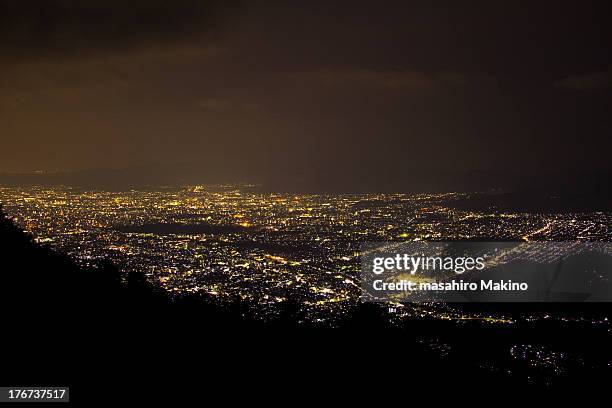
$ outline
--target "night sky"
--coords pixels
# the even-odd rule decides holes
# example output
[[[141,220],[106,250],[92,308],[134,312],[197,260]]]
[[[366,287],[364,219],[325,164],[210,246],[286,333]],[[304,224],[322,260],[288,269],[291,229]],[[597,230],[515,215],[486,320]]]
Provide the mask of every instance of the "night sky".
[[[515,181],[576,173],[609,170],[612,122],[612,7],[603,2],[517,1],[254,2],[62,0],[0,1],[0,172],[70,172],[92,169],[154,168],[178,174],[185,180],[215,182],[240,181],[255,182],[281,189],[352,191],[410,190],[452,179],[457,182],[494,175]]]

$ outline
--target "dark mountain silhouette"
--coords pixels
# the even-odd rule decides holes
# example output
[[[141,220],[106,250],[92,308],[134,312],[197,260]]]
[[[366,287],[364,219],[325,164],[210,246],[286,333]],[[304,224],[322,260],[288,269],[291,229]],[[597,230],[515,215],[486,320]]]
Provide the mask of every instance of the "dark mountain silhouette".
[[[514,171],[501,171],[490,169],[467,171],[425,171],[419,167],[406,166],[399,179],[397,169],[390,169],[386,174],[378,167],[374,173],[364,166],[362,172],[348,177],[335,171],[319,171],[319,175],[313,176],[313,169],[309,167],[303,172],[291,173],[276,171],[267,176],[245,173],[227,174],[232,170],[224,166],[222,170],[210,166],[206,163],[159,163],[121,168],[100,168],[72,171],[20,173],[0,173],[0,186],[56,186],[61,185],[79,188],[118,191],[165,186],[229,184],[246,183],[259,185],[256,191],[267,193],[373,193],[472,192],[476,191],[513,193],[502,197],[501,204],[514,205],[541,205],[543,199],[551,195],[559,197],[571,205],[585,205],[594,200],[595,208],[609,204],[612,194],[609,181],[612,175],[609,169],[583,171],[575,169],[570,171],[539,171],[535,173],[518,169]],[[551,204],[562,209],[563,201],[558,200]],[[521,201],[517,201],[512,194],[521,196]]]
[[[155,372],[161,378],[187,376],[191,364],[221,373],[231,370],[238,359],[257,361],[259,354],[250,352],[261,343],[256,339],[244,345],[245,335],[237,332],[252,332],[263,325],[249,317],[245,308],[238,303],[223,307],[212,305],[194,296],[174,299],[150,286],[142,274],[131,272],[123,275],[113,264],[106,262],[91,268],[78,267],[69,257],[34,242],[33,238],[19,229],[6,214],[0,211],[0,303],[3,319],[2,342],[5,350],[0,377],[0,384],[21,385],[74,385],[70,398],[82,401],[98,394],[98,383],[136,386],[138,377]],[[284,327],[293,327],[295,320],[288,316],[281,320]],[[112,391],[134,396],[138,392],[124,389]]]
[[[91,400],[116,401],[118,395],[138,400],[145,399],[166,397],[171,399],[185,397],[171,393],[207,376],[208,395],[219,389],[228,378],[245,377],[253,393],[270,386],[266,380],[273,375],[294,373],[283,379],[295,388],[309,371],[302,367],[322,361],[333,361],[358,364],[355,354],[344,354],[349,343],[348,337],[328,347],[316,348],[321,342],[320,331],[295,331],[301,318],[298,304],[289,303],[275,321],[263,322],[254,318],[243,304],[236,302],[226,306],[213,305],[196,296],[173,298],[149,285],[143,275],[135,272],[121,273],[112,263],[103,262],[95,267],[85,268],[78,266],[70,257],[35,242],[31,236],[20,229],[0,208],[0,304],[4,323],[2,337],[5,352],[0,373],[0,384],[19,385],[71,385],[71,400],[83,402]],[[380,312],[372,308],[363,320],[381,326]],[[322,376],[331,382],[332,371]],[[347,327],[364,327],[350,322]]]
[[[550,214],[574,212],[582,212],[605,211],[612,207],[612,193],[604,189],[594,191],[580,191],[562,194],[553,194],[540,191],[528,191],[497,193],[473,193],[464,198],[449,202],[449,206],[465,211],[510,212],[526,212]]]

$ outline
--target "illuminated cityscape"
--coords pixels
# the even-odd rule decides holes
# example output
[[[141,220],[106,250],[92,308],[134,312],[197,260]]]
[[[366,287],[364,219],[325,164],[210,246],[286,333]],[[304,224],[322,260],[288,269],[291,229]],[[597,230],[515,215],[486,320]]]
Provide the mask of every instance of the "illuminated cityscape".
[[[0,199],[9,215],[38,241],[70,254],[80,263],[91,264],[107,258],[125,271],[142,271],[152,283],[172,293],[198,293],[213,302],[241,301],[252,305],[254,314],[263,319],[272,319],[287,302],[298,303],[304,319],[312,324],[331,325],[351,312],[359,302],[359,247],[365,242],[431,240],[532,240],[563,241],[567,240],[608,241],[612,238],[612,213],[566,213],[558,214],[479,212],[456,209],[452,204],[467,194],[301,195],[257,193],[254,186],[233,186],[194,186],[121,192],[89,191],[71,188],[22,187],[0,189]],[[507,318],[489,315],[467,314],[444,305],[404,307],[390,319],[427,316],[444,319],[481,319],[491,322],[509,322]]]
[[[139,271],[156,287],[165,290],[170,296],[195,295],[212,304],[223,305],[238,301],[247,305],[256,321],[275,321],[291,305],[298,310],[299,324],[312,327],[333,327],[355,314],[361,302],[360,269],[360,247],[362,243],[381,242],[397,243],[424,240],[454,241],[473,240],[543,241],[608,242],[612,239],[612,212],[551,213],[511,212],[462,210],[456,203],[471,196],[463,193],[431,194],[304,195],[259,193],[254,185],[226,185],[222,186],[191,186],[114,192],[61,187],[0,187],[0,200],[9,216],[38,242],[68,254],[80,264],[88,267],[109,259],[124,272]],[[449,355],[472,355],[482,369],[503,375],[522,372],[528,380],[536,374],[544,384],[587,366],[607,370],[612,362],[600,355],[586,363],[582,354],[571,353],[543,344],[504,342],[497,346],[496,357],[488,358],[481,348],[467,350],[447,337],[451,328],[476,327],[506,330],[515,327],[539,327],[553,321],[558,325],[593,329],[601,342],[612,332],[608,314],[583,315],[576,313],[537,311],[510,313],[489,308],[465,308],[459,304],[389,302],[375,305],[388,324],[401,328],[408,322],[428,321],[439,322],[445,329],[421,333],[416,340],[443,360]],[[547,245],[540,251],[522,251],[520,256],[545,262],[559,255]],[[515,250],[496,257],[495,262],[506,262],[518,256]]]

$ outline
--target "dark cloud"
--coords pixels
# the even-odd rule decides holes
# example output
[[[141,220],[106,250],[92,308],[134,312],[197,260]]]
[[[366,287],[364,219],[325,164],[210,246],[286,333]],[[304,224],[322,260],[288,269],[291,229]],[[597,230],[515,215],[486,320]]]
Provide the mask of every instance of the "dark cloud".
[[[612,88],[612,70],[598,72],[580,75],[570,76],[561,80],[556,82],[555,85],[560,88],[573,91],[593,91]]]
[[[75,170],[97,167],[119,168],[148,163],[202,163],[202,169],[184,169],[196,178],[201,174],[219,175],[219,180],[247,180],[288,186],[297,180],[313,190],[330,183],[340,190],[349,185],[377,188],[382,182],[400,190],[412,179],[426,184],[433,172],[460,173],[486,169],[537,174],[543,169],[592,169],[606,166],[610,143],[612,92],[589,92],[587,97],[561,90],[594,90],[609,87],[610,47],[610,2],[582,1],[555,2],[425,1],[359,1],[293,2],[270,0],[239,3],[232,1],[0,0],[0,122],[4,138],[0,156],[0,171]]]
[[[232,0],[219,1],[193,0],[136,0],[132,1],[116,0],[18,0],[0,0],[0,57],[4,59],[36,59],[128,50],[152,44],[157,46],[161,44],[199,36],[213,31],[221,25],[227,15],[237,9],[238,3]]]
[[[430,74],[409,69],[368,69],[356,67],[337,67],[333,68],[324,68],[315,70],[298,75],[302,79],[309,79],[324,85],[342,85],[379,88],[393,90],[425,90],[444,85],[460,85],[464,84],[468,81],[464,76],[454,73],[450,73]]]
[[[224,98],[220,98],[210,97],[212,98],[207,98],[198,102],[199,107],[206,112],[211,113],[226,113],[230,112],[247,113],[253,113],[260,110],[260,104],[253,102],[245,102],[236,100],[232,100]]]

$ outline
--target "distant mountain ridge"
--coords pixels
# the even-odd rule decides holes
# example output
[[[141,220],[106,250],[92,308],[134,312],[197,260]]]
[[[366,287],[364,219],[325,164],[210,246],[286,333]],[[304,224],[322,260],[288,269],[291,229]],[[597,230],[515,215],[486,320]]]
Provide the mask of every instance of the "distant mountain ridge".
[[[160,186],[173,186],[203,184],[235,184],[244,183],[261,185],[261,192],[296,193],[408,193],[463,192],[528,192],[532,191],[559,194],[581,194],[612,197],[612,171],[586,172],[575,171],[569,172],[539,172],[534,174],[520,171],[508,172],[477,170],[459,173],[410,171],[406,170],[405,174],[382,177],[369,174],[327,174],[323,178],[317,173],[304,172],[294,177],[290,173],[279,171],[270,175],[242,177],[237,174],[232,175],[229,169],[223,177],[220,171],[205,166],[178,163],[180,164],[152,164],[119,169],[92,169],[68,172],[0,173],[0,186],[29,186],[33,185],[52,186],[60,185],[96,189],[121,190]]]

